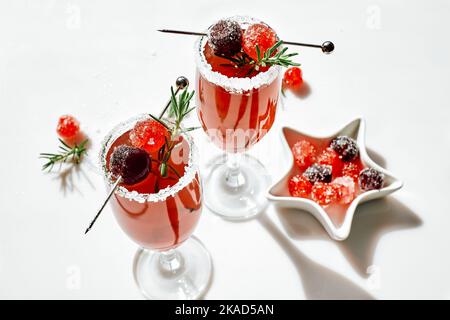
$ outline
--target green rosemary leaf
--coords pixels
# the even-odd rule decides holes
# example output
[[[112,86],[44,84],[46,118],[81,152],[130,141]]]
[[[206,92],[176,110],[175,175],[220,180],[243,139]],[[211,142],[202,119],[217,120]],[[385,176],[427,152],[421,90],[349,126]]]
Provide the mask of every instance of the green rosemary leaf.
[[[259,62],[261,61],[261,53],[260,49],[258,45],[256,45],[256,50],[258,63]]]
[[[79,146],[79,148],[85,148],[88,142],[88,139],[85,139],[84,142],[83,140]]]
[[[177,101],[175,95],[175,93],[172,86],[171,87],[171,107],[169,109],[169,116],[171,117],[175,115],[176,115],[177,105]]]
[[[45,159],[48,161],[42,166],[42,170],[46,170],[51,171],[56,163],[64,163],[70,160],[77,164],[81,162],[82,157],[87,150],[85,146],[87,145],[88,139],[84,140],[83,142],[78,145],[71,147],[61,139],[59,139],[61,144],[59,147],[60,153],[40,153],[39,158]]]
[[[170,127],[164,123],[170,134],[170,137],[165,137],[165,143],[158,152],[159,169],[161,176],[166,178],[169,176],[167,168],[171,169],[168,162],[170,159],[172,150],[178,145],[177,138],[179,132],[187,132],[182,127],[182,123],[185,118],[196,107],[190,107],[190,103],[194,95],[194,91],[190,92],[187,85],[183,90],[178,97],[175,94],[173,87],[171,87],[171,92],[169,114],[170,118],[166,121],[172,125]]]
[[[197,108],[195,106],[190,108],[185,112],[184,116],[185,114],[185,116],[191,112],[195,109]]]
[[[170,130],[170,127],[162,120],[156,117],[151,114],[148,115],[154,120],[158,122],[162,125],[167,129]]]
[[[191,127],[183,129],[183,132],[188,132],[196,130],[202,128],[199,126],[195,127]]]
[[[181,176],[178,172],[174,167],[167,163],[168,168],[173,172],[174,172],[177,177],[180,178],[181,178]]]
[[[72,149],[65,141],[59,138],[58,139],[61,143],[62,145],[69,149]]]
[[[221,56],[221,57],[226,59],[230,61],[236,63],[234,64],[238,64],[242,61],[241,60],[236,58],[224,56]]]

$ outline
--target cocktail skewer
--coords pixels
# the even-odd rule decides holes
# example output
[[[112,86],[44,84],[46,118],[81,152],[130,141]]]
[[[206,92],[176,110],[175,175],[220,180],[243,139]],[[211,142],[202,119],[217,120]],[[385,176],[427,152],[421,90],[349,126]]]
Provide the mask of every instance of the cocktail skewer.
[[[123,180],[122,176],[119,176],[112,187],[97,213],[93,219],[90,223],[88,227],[85,231],[86,235],[91,229],[103,210],[110,199],[119,186],[123,181]],[[185,88],[189,85],[189,80],[185,77],[181,76],[177,78],[176,82],[176,86],[177,88],[174,94],[177,95],[177,93],[181,90]],[[159,116],[159,118],[162,118],[169,107],[171,102],[171,100],[170,99],[162,111]]]
[[[122,182],[122,178],[120,176],[116,181],[112,187],[111,191],[109,193],[94,218],[90,223],[88,227],[85,231],[85,234],[87,234],[90,230],[103,210],[106,205],[109,201],[111,197],[114,193],[118,187],[121,182]]]
[[[322,45],[314,44],[310,44],[297,42],[287,41],[283,41],[283,44],[291,45],[308,47],[317,48],[321,48],[322,52],[326,53],[327,54],[331,53],[334,49],[334,44],[330,41],[325,41]],[[207,36],[207,34],[206,33],[196,32],[177,30],[165,29],[160,29],[156,31],[166,33],[179,34],[186,35],[203,36]]]
[[[177,95],[179,91],[183,89],[189,85],[189,82],[187,78],[183,76],[181,76],[176,79],[176,86],[177,88],[174,94]],[[162,118],[169,107],[171,103],[171,102],[170,98],[169,100],[164,108],[161,112],[159,116],[159,120],[160,119]]]

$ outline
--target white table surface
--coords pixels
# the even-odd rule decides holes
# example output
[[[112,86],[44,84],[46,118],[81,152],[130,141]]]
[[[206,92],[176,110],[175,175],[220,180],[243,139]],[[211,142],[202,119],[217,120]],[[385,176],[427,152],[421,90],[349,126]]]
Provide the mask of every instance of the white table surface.
[[[335,53],[327,57],[315,49],[298,49],[308,89],[301,98],[288,93],[278,114],[276,126],[254,150],[276,179],[283,170],[286,157],[279,144],[279,125],[287,124],[318,134],[331,132],[356,116],[364,116],[367,121],[367,143],[380,162],[404,181],[404,188],[391,197],[365,205],[356,214],[350,239],[340,243],[330,239],[317,222],[306,214],[293,210],[278,211],[271,207],[258,219],[242,223],[227,222],[205,210],[195,234],[204,242],[213,257],[214,276],[206,299],[403,298],[450,298],[449,222],[450,156],[449,55],[450,3],[446,1],[178,1],[13,1],[0,2],[0,67],[1,147],[0,298],[117,299],[141,299],[132,277],[131,264],[137,246],[119,229],[108,207],[89,236],[82,234],[105,194],[103,183],[95,168],[96,149],[105,133],[117,123],[139,113],[158,111],[168,98],[168,88],[179,74],[194,78],[193,37],[158,34],[155,30],[162,27],[201,31],[216,19],[236,14],[251,14],[273,25],[282,38],[317,43],[331,39],[336,45]],[[55,124],[59,115],[68,113],[76,115],[93,142],[90,155],[79,169],[67,175],[42,174],[37,153],[56,150]],[[212,148],[201,131],[195,135],[205,157]]]

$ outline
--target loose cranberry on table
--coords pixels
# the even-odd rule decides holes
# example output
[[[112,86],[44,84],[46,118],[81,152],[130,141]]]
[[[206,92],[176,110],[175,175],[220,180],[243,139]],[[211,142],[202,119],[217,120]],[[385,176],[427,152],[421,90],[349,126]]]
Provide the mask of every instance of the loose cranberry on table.
[[[75,137],[80,131],[80,124],[78,120],[74,117],[70,115],[64,115],[59,118],[57,128],[57,132],[59,136],[63,139],[71,139]]]
[[[302,72],[302,70],[298,67],[289,67],[285,72],[283,78],[283,85],[287,88],[295,90],[299,89],[303,83]]]
[[[258,46],[260,51],[260,57],[263,58],[265,52],[270,48],[276,44],[278,40],[277,35],[273,29],[266,25],[262,23],[255,23],[257,24],[250,25],[244,32],[242,39],[242,46],[245,53],[254,60],[258,62],[258,55],[256,50],[256,46]]]
[[[140,121],[136,123],[135,127],[130,132],[129,137],[131,142],[134,147],[141,148],[145,150],[150,153],[158,151],[165,143],[165,141],[168,136],[168,130],[159,122],[155,120],[150,119],[148,120]]]

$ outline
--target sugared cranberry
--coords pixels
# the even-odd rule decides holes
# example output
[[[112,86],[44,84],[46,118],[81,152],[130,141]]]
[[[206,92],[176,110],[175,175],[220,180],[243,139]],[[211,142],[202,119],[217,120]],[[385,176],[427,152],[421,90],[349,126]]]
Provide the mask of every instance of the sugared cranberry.
[[[327,148],[320,153],[316,161],[318,164],[331,166],[332,168],[332,175],[335,177],[339,176],[341,172],[343,164],[339,156],[333,149],[329,148]]]
[[[341,173],[342,176],[347,176],[353,179],[356,184],[358,182],[359,174],[362,168],[362,166],[360,162],[358,161],[351,161],[353,162],[348,162],[343,165]]]
[[[151,169],[151,159],[149,154],[145,150],[138,148],[125,145],[117,146],[112,153],[110,159],[109,167],[111,172],[117,177],[122,177],[123,184],[130,185],[135,184],[145,179],[148,175]]]
[[[383,187],[384,181],[384,174],[375,169],[371,168],[366,168],[360,172],[359,179],[359,185],[361,189],[365,191],[381,189]]]
[[[317,182],[331,182],[332,178],[332,171],[331,166],[327,165],[324,165],[314,164],[307,168],[303,174],[304,178],[305,177],[313,184]]]
[[[254,60],[257,61],[258,57],[256,49],[256,45],[258,45],[260,52],[261,59],[263,57],[265,52],[275,44],[278,40],[277,33],[276,35],[275,31],[265,24],[261,23],[255,23],[257,24],[250,25],[245,31],[242,38],[242,45],[244,52]]]
[[[332,140],[332,141],[330,145],[331,148],[337,152],[340,156],[342,160],[346,162],[354,160],[357,156],[359,152],[359,150],[356,142],[352,139],[346,136],[339,136]]]
[[[80,130],[79,123],[77,119],[70,115],[65,115],[60,117],[58,123],[57,128],[57,132],[60,137],[64,139],[69,139],[73,138],[78,134]]]
[[[334,202],[338,201],[339,191],[337,186],[333,184],[327,183],[317,182],[317,183],[313,185],[311,192],[311,196],[314,201],[323,206],[328,205],[333,202]]]
[[[208,38],[210,47],[211,47],[216,55],[228,56],[230,57],[236,54],[241,50],[242,34],[242,30],[239,24],[235,21],[227,19],[225,20],[221,20],[211,26],[208,32]]]
[[[300,140],[293,145],[292,150],[293,155],[295,162],[300,169],[303,170],[305,169],[315,162],[316,156],[316,149],[313,144],[305,140]]]
[[[283,83],[285,87],[296,90],[300,88],[303,82],[302,73],[301,69],[298,67],[289,67],[285,72],[283,78]]]
[[[301,175],[294,175],[289,181],[289,185],[288,185],[291,196],[304,198],[308,197],[311,192],[312,186],[312,185],[307,178]]]
[[[338,194],[337,195],[338,201],[342,204],[347,204],[351,202],[355,197],[356,193],[355,183],[352,178],[346,176],[344,177],[340,177],[333,180],[332,184],[336,186]]]
[[[165,140],[168,134],[168,130],[160,123],[158,121],[150,119],[151,120],[146,120],[137,122],[134,128],[129,132],[129,138],[131,142],[134,147],[141,148],[145,150],[150,153],[158,151],[165,143]]]

